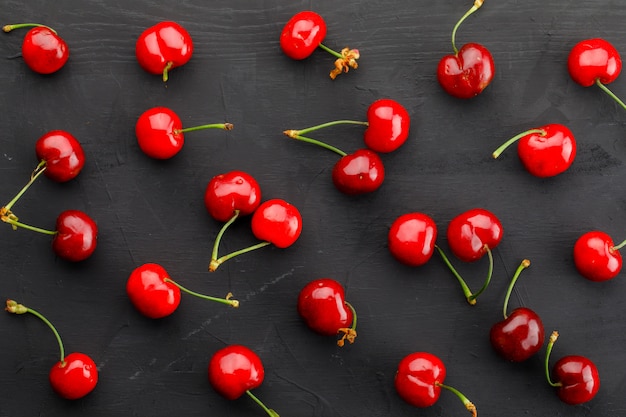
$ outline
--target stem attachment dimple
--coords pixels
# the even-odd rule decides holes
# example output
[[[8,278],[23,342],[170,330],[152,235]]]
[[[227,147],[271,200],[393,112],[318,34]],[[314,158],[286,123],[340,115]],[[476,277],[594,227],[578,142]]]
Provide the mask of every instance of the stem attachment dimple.
[[[612,248],[611,249],[615,250],[613,251],[618,251],[625,246],[626,246],[626,240],[623,241],[617,245],[612,246]]]

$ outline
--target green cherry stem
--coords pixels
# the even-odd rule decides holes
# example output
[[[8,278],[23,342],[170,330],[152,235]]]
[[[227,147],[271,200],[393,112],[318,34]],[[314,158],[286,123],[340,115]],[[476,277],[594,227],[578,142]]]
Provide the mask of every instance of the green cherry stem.
[[[3,207],[2,215],[9,214],[13,206],[22,196],[36,180],[46,169],[46,161],[42,160],[37,166],[31,175],[30,179],[27,183],[13,199]]]
[[[454,267],[445,253],[438,245],[434,245],[442,259],[456,278],[461,286],[466,299],[470,305],[475,305],[477,301],[478,296],[484,292],[490,283],[493,273],[493,256],[491,251],[487,245],[483,246],[486,252],[489,260],[489,264],[487,276],[481,288],[477,291],[473,293],[466,283],[465,281]]]
[[[611,248],[616,251],[617,251],[626,246],[626,240],[624,240],[624,241],[617,245],[615,245]]]
[[[61,338],[58,332],[52,323],[45,317],[37,311],[20,304],[13,300],[6,300],[6,306],[5,310],[10,313],[15,314],[24,314],[28,313],[32,314],[40,319],[51,329],[54,334],[59,346],[60,352],[60,361],[63,366],[65,365],[65,353],[64,346],[62,342]]]
[[[530,260],[524,259],[517,268],[513,276],[509,285],[505,296],[505,300],[503,306],[503,314],[505,321],[508,317],[507,311],[508,309],[508,303],[513,289],[516,282],[521,274],[522,271],[530,266]]]
[[[554,382],[551,380],[549,366],[549,361],[553,346],[557,339],[559,335],[558,331],[553,331],[549,339],[546,349],[545,362],[544,361],[545,374],[548,384],[554,387],[559,387],[563,384],[559,382]]]
[[[441,383],[437,381],[435,383],[436,386],[447,390],[455,394],[462,402],[468,411],[475,417],[477,416],[477,411],[476,407],[465,395],[455,388]]]
[[[455,42],[456,37],[456,33],[462,22],[481,7],[484,1],[485,0],[475,0],[473,5],[461,18],[456,24],[453,29],[452,34],[452,43],[453,49],[455,54],[459,53]]]
[[[228,293],[225,298],[221,298],[210,296],[193,291],[188,289],[169,278],[165,278],[164,281],[171,283],[177,287],[182,291],[190,295],[201,298],[207,300],[229,305],[234,308],[239,308],[239,301],[232,298],[232,293]]]
[[[3,27],[3,31],[7,33],[10,32],[15,29],[30,27],[43,27],[48,29],[54,33],[57,34],[55,30],[48,26],[42,24],[32,23],[22,23],[20,24],[8,24],[4,26]]]
[[[247,390],[246,393],[253,400],[270,416],[273,417],[280,417],[278,413],[275,411],[269,408],[257,397],[249,390]]]
[[[234,129],[234,125],[230,123],[216,123],[214,124],[208,124],[191,127],[179,129],[177,129],[173,132],[176,134],[185,133],[195,131],[215,128],[229,131]]]
[[[523,137],[532,134],[538,134],[542,136],[546,136],[546,131],[542,129],[530,129],[523,132],[511,138],[504,143],[499,147],[492,153],[492,157],[495,159],[499,157],[501,153],[511,145]]]
[[[317,46],[321,49],[329,53],[335,57],[338,58],[342,59],[343,57],[340,53],[328,47],[321,43]]]
[[[284,134],[294,139],[320,146],[336,153],[343,157],[347,155],[347,153],[338,148],[318,140],[300,135],[297,130],[285,130]]]
[[[354,343],[355,339],[357,336],[356,330],[357,322],[357,314],[355,308],[348,302],[344,300],[344,304],[352,311],[353,319],[350,328],[339,328],[338,333],[342,336],[338,339],[337,344],[339,347],[343,347],[346,340],[351,344]]]
[[[605,85],[598,79],[596,79],[596,85],[599,87],[612,98],[623,108],[626,109],[626,104],[619,98]]]

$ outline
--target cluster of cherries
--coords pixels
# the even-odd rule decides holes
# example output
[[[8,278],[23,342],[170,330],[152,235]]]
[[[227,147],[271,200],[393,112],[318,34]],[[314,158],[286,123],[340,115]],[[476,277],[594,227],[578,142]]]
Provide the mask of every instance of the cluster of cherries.
[[[204,197],[206,208],[212,218],[223,224],[215,239],[208,270],[212,272],[229,259],[269,245],[284,249],[294,244],[302,231],[302,217],[296,207],[281,199],[262,201],[259,183],[248,173],[237,170],[214,176],[207,185]],[[337,120],[298,130],[285,130],[285,136],[333,150],[341,157],[332,170],[332,180],[338,191],[350,195],[373,192],[383,184],[385,172],[379,153],[389,153],[399,148],[409,137],[410,118],[406,109],[396,101],[384,98],[372,103],[367,112],[367,121]],[[436,250],[460,284],[467,302],[473,305],[490,283],[493,270],[492,250],[497,247],[503,236],[502,224],[494,214],[481,207],[463,212],[449,222],[446,239],[450,250],[462,262],[475,262],[487,255],[489,264],[487,276],[480,290],[472,291],[437,243],[437,228],[434,220],[424,213],[414,212],[401,215],[391,225],[388,236],[388,248],[395,259],[409,266],[421,266],[429,261]],[[36,142],[36,154],[39,162],[26,186],[7,204],[0,209],[0,219],[15,228],[19,227],[51,235],[53,249],[59,257],[72,261],[83,261],[95,251],[98,230],[94,221],[82,211],[68,210],[59,215],[54,231],[24,224],[12,211],[14,205],[42,173],[56,182],[66,182],[76,177],[84,165],[84,153],[78,141],[67,132],[58,130],[47,133]],[[338,346],[356,341],[357,310],[345,299],[345,289],[333,278],[320,278],[306,284],[297,298],[297,310],[306,325],[321,335],[338,336]],[[576,142],[572,133],[565,125],[554,123],[524,131],[508,140],[492,153],[494,158],[518,141],[518,155],[525,169],[534,176],[545,178],[561,174],[571,166],[576,154]],[[442,57],[437,69],[437,78],[442,88],[452,96],[467,99],[477,96],[491,83],[495,72],[494,60],[488,49],[474,42],[456,48],[456,33],[462,22],[482,6],[484,0],[477,0],[454,26],[452,33],[453,54]],[[173,280],[160,264],[149,263],[137,267],[129,276],[126,287],[128,297],[139,312],[152,320],[165,317],[176,311],[181,299],[181,292],[234,307],[240,306],[230,293],[222,299],[192,291]],[[508,313],[508,304],[515,282],[531,262],[523,259],[511,280],[505,297],[502,320],[491,327],[490,340],[493,348],[508,361],[523,362],[543,348],[545,333],[541,319],[532,309],[519,307]],[[247,394],[272,417],[278,417],[277,413],[263,404],[251,391],[263,382],[264,370],[260,357],[246,346],[231,344],[215,352],[208,365],[209,383],[225,398],[233,400]],[[428,407],[436,402],[442,389],[453,391],[473,415],[477,414],[475,405],[457,389],[444,384],[446,369],[439,357],[427,352],[413,352],[400,361],[395,379],[395,388],[400,397],[416,407]],[[193,53],[193,42],[188,32],[175,22],[165,21],[146,29],[136,41],[136,57],[141,68],[168,81],[170,70],[188,63]],[[295,60],[305,60],[318,48],[336,57],[330,78],[357,68],[360,51],[346,47],[338,53],[323,44],[327,31],[325,20],[314,11],[302,11],[288,20],[280,34],[280,46],[285,55]],[[216,123],[184,128],[176,113],[165,107],[154,107],[140,115],[135,128],[138,145],[142,152],[155,159],[170,159],[182,150],[185,133],[212,128],[232,130],[231,123]],[[35,315],[47,324],[56,336],[62,356],[50,372],[50,383],[58,394],[67,399],[81,398],[93,390],[98,380],[97,366],[90,357],[81,353],[65,354],[63,343],[55,327],[41,313],[9,299],[5,307],[9,313]],[[606,87],[621,72],[621,59],[615,48],[603,39],[589,39],[576,44],[569,56],[568,67],[572,80],[584,86],[597,85],[626,109],[626,105]],[[598,371],[592,361],[582,356],[563,356],[549,372],[549,357],[559,333],[553,332],[547,345],[545,359],[546,377],[564,403],[579,404],[591,400],[599,389]],[[593,281],[606,281],[618,275],[623,265],[619,250],[626,242],[615,245],[609,235],[593,230],[580,237],[573,249],[574,264],[582,276]],[[16,24],[3,27],[5,32],[30,26],[22,45],[22,56],[27,66],[37,73],[50,74],[62,68],[69,58],[69,47],[52,28],[37,24]],[[349,154],[333,146],[307,136],[311,132],[341,124],[366,125],[364,136],[365,147]],[[239,218],[249,215],[257,244],[220,256],[219,245],[227,229]]]

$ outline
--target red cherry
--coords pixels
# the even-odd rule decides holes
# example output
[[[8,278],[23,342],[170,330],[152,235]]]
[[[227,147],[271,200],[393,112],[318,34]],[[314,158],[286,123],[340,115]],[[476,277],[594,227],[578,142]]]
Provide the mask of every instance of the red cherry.
[[[391,253],[398,261],[410,266],[419,266],[423,265],[429,261],[433,254],[437,236],[437,228],[433,219],[428,215],[421,213],[407,213],[397,218],[392,224],[388,233],[388,246]]]
[[[162,318],[170,315],[178,308],[181,298],[181,291],[200,298],[229,305],[235,308],[239,307],[239,301],[231,299],[232,295],[230,293],[223,299],[197,293],[186,288],[172,280],[167,272],[161,265],[153,263],[146,263],[134,269],[131,273],[126,284],[126,292],[131,302],[140,313],[149,318],[156,319]]]
[[[549,124],[544,126],[526,131],[511,138],[497,149],[492,155],[495,160],[505,149],[513,143],[519,140],[518,147],[518,154],[521,161],[528,172],[535,176],[543,178],[555,176],[567,170],[573,162],[576,155],[576,142],[573,134],[566,126],[559,124]]]
[[[345,194],[352,195],[358,195],[372,192],[380,188],[384,180],[385,172],[383,163],[379,156],[374,152],[368,149],[361,149],[341,157],[334,167],[332,173],[332,179],[335,186],[338,190]]]
[[[186,128],[183,128],[182,123],[179,117],[175,112],[168,108],[159,106],[146,110],[139,118],[136,124],[135,129],[136,136],[140,149],[147,155],[156,159],[170,159],[182,150],[184,143],[184,133],[199,130],[214,128],[226,130],[233,130],[233,125],[229,123],[217,124],[210,124]]]
[[[71,353],[65,357],[64,362],[58,361],[52,368],[49,374],[50,383],[54,391],[63,398],[71,400],[82,398],[91,392],[96,386],[98,379],[98,372],[96,364],[88,355],[81,353]]]
[[[174,22],[169,21],[165,21],[156,24],[146,29],[139,37],[136,43],[135,51],[138,62],[144,70],[152,74],[161,74],[164,82],[168,80],[170,70],[185,64],[191,59],[193,52],[193,42],[189,33],[180,25]]]
[[[335,67],[330,73],[331,79],[335,79],[335,77],[343,72],[348,72],[350,68],[356,69],[358,66],[357,60],[361,57],[359,51],[355,49],[343,48],[341,52],[337,52],[325,46],[322,42],[326,35],[327,27],[323,18],[318,14],[312,11],[306,10],[298,13],[291,17],[282,29],[280,36],[280,45],[283,52],[289,57],[296,60],[302,60],[308,57],[319,47],[332,55],[336,58]]]
[[[500,221],[495,215],[487,210],[480,208],[475,208],[460,214],[450,221],[447,231],[447,238],[450,249],[456,257],[465,262],[473,262],[478,260],[484,256],[488,250],[494,249],[501,241],[503,233],[503,229]]]
[[[90,357],[82,353],[72,353],[66,356],[64,346],[61,338],[58,332],[52,323],[40,313],[17,302],[10,299],[6,301],[6,306],[5,310],[10,313],[20,315],[28,313],[33,315],[40,319],[51,329],[54,334],[58,344],[60,352],[60,359],[51,369],[49,375],[49,381],[54,391],[60,396],[66,399],[73,400],[81,398],[92,392],[98,381],[98,370],[96,365]]]
[[[407,111],[402,105],[395,101],[390,99],[380,99],[373,102],[369,107],[367,113],[368,127],[364,134],[364,141],[366,146],[373,151],[381,153],[388,153],[394,151],[404,144],[408,137],[410,125],[410,117]]]
[[[68,132],[60,130],[53,130],[45,134],[38,139],[35,145],[35,150],[38,160],[45,162],[45,175],[51,179],[58,182],[66,182],[76,177],[81,171],[85,162],[85,157],[83,149],[78,140]]]
[[[353,343],[356,337],[356,313],[351,304],[345,301],[345,291],[340,283],[330,278],[321,278],[309,282],[301,291],[298,296],[297,307],[298,312],[308,327],[320,334],[327,336],[342,335],[337,342],[338,346],[342,347],[347,339],[349,343]]]
[[[51,28],[43,25],[27,23],[23,24],[6,25],[2,28],[4,32],[9,32],[15,29],[26,27],[32,27],[24,37],[22,45],[22,57],[29,68],[35,72],[42,74],[50,74],[57,71],[63,67],[69,58],[69,49],[65,41]]]
[[[92,255],[96,248],[97,242],[98,229],[96,224],[93,219],[83,212],[78,210],[66,210],[57,217],[56,226],[56,233],[53,238],[52,245],[53,249],[58,256],[69,261],[78,262],[86,259]]]
[[[294,244],[301,234],[302,226],[302,218],[298,209],[293,205],[281,199],[272,199],[262,203],[253,214],[251,222],[252,231],[256,238],[260,240],[269,242],[279,248],[286,248]]]
[[[395,388],[400,397],[409,404],[421,408],[430,407],[436,403],[439,398],[442,388],[450,390],[458,396],[464,404],[468,411],[472,413],[474,417],[477,415],[476,407],[461,393],[457,390],[443,384],[446,374],[446,369],[442,361],[436,356],[430,353],[424,352],[416,352],[408,355],[401,360],[397,370],[394,382]]]
[[[488,49],[481,45],[476,43],[469,43],[464,45],[453,55],[446,55],[440,60],[437,71],[437,75],[439,83],[447,93],[455,97],[463,99],[468,99],[476,96],[482,92],[491,82],[495,73],[495,67],[493,58]]]
[[[576,241],[573,251],[573,257],[575,266],[580,274],[589,280],[598,282],[610,280],[615,277],[620,273],[622,266],[622,257],[619,251],[626,241],[619,245],[615,245],[611,237],[606,233],[599,231],[591,231],[584,234]]]
[[[252,176],[245,172],[241,171],[231,171],[227,173],[214,176],[209,182],[206,188],[204,198],[206,209],[213,218],[218,221],[225,222],[232,218],[236,213],[240,216],[250,215],[254,212],[261,202],[261,190],[259,184]]]
[[[579,42],[572,48],[568,57],[568,71],[572,79],[577,83],[585,87],[595,84],[619,104],[622,108],[626,109],[626,104],[619,98],[605,85],[614,81],[620,74],[622,67],[622,63],[620,55],[616,48],[606,40],[597,38],[583,40]]]
[[[278,414],[273,410],[267,408],[251,391],[261,385],[264,379],[265,373],[261,359],[256,353],[247,347],[235,344],[227,346],[215,352],[210,361],[208,367],[208,378],[211,385],[219,394],[229,400],[235,400],[246,394],[254,400],[272,417],[278,417]]]
[[[546,376],[549,384],[557,389],[557,394],[561,401],[567,404],[576,405],[585,403],[593,399],[597,393],[600,387],[600,381],[598,369],[592,361],[584,356],[574,355],[564,356],[555,363],[552,369],[552,379],[548,369],[549,359],[554,344],[558,337],[558,332],[554,331],[551,336],[547,347],[545,360]]]

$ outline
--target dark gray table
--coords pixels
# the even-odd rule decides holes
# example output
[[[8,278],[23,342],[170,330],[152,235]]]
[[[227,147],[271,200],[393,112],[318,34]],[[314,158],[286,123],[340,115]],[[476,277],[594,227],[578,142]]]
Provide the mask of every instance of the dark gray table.
[[[100,370],[100,383],[88,397],[73,403],[59,399],[51,390],[46,375],[59,354],[51,332],[35,318],[0,314],[0,416],[76,416],[265,415],[246,397],[232,403],[220,397],[208,384],[206,372],[210,355],[225,344],[242,343],[254,349],[263,359],[267,378],[255,394],[282,416],[408,416],[466,415],[455,396],[444,392],[435,407],[417,411],[396,396],[392,381],[399,361],[409,352],[425,350],[440,356],[449,370],[446,382],[466,392],[483,416],[626,416],[625,286],[623,273],[611,282],[593,284],[576,274],[571,254],[575,239],[586,230],[602,229],[619,241],[626,237],[626,113],[597,88],[585,89],[571,82],[565,64],[569,50],[578,40],[602,36],[626,53],[626,5],[621,1],[488,1],[459,30],[456,43],[479,42],[490,48],[496,62],[496,78],[481,96],[465,102],[446,95],[436,81],[435,70],[440,58],[451,51],[450,32],[457,19],[472,5],[470,1],[302,2],[227,0],[144,1],[4,1],[2,23],[36,21],[55,27],[72,48],[67,67],[50,77],[33,74],[17,56],[24,31],[0,36],[0,89],[1,103],[0,198],[9,201],[35,167],[34,142],[52,128],[70,130],[83,144],[88,161],[78,179],[65,184],[39,180],[15,207],[24,221],[51,228],[58,213],[69,208],[83,209],[95,218],[101,230],[97,252],[84,263],[70,264],[54,257],[47,237],[24,231],[2,230],[0,296],[20,301],[45,314],[57,327],[69,351],[84,351],[94,358]],[[436,255],[422,268],[405,267],[391,258],[386,243],[388,227],[401,214],[417,210],[431,215],[439,225],[439,244],[446,249],[445,229],[451,218],[472,207],[486,207],[501,219],[506,235],[495,253],[494,281],[475,307],[465,303],[456,281]],[[338,193],[329,178],[336,154],[287,139],[281,131],[338,119],[363,119],[369,103],[385,96],[401,102],[412,115],[410,140],[398,151],[383,156],[388,174],[380,191],[356,198]],[[300,239],[289,249],[266,248],[231,261],[212,274],[206,272],[213,240],[221,225],[210,218],[203,205],[204,188],[212,176],[235,169],[247,171],[260,182],[264,199],[284,198],[300,208],[305,226]],[[517,284],[510,306],[526,305],[541,314],[548,333],[557,328],[561,334],[552,358],[576,353],[590,357],[599,367],[602,385],[596,399],[576,408],[561,403],[543,376],[543,352],[521,365],[500,360],[488,342],[489,327],[500,318],[503,298],[511,274],[523,257],[533,262]],[[159,262],[181,283],[197,291],[220,296],[231,290],[242,303],[238,311],[185,296],[178,312],[157,322],[141,317],[126,298],[125,283],[131,270],[144,262]],[[331,339],[316,335],[303,325],[295,310],[296,295],[309,280],[328,276],[341,282],[360,316],[356,344],[338,348]],[[518,132],[548,123],[564,123],[577,135],[578,157],[568,172],[552,179],[533,178],[523,169],[513,148],[495,162],[489,155],[501,143]],[[331,81],[327,76],[333,60],[321,50],[303,62],[294,62],[281,53],[277,39],[282,26],[297,10],[316,9],[328,22],[327,46],[360,48],[360,68]],[[143,111],[157,104],[173,108],[188,126],[226,120],[236,125],[232,132],[191,132],[181,153],[169,161],[153,161],[140,152],[134,136],[134,122]],[[167,85],[137,66],[133,44],[143,29],[161,20],[175,20],[187,28],[195,42],[195,55],[185,67],[172,71]],[[348,126],[316,135],[346,150],[362,147],[362,127]],[[222,251],[234,250],[254,241],[245,220],[228,231]],[[488,264],[457,264],[473,288],[479,286]],[[623,76],[610,86],[616,94],[626,98],[626,80]]]

